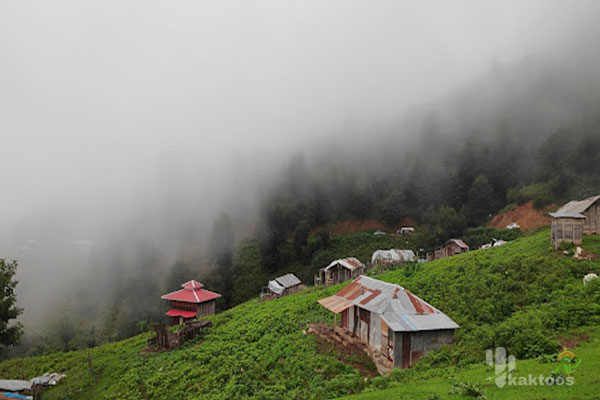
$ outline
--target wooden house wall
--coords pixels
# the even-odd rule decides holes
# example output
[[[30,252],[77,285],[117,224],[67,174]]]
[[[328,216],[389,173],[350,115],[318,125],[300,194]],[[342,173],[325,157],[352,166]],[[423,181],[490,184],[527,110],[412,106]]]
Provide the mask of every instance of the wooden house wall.
[[[586,218],[583,223],[583,235],[596,235],[600,233],[600,201],[598,201],[588,208],[583,214]]]
[[[573,242],[574,244],[579,245],[582,243],[584,220],[572,218],[552,218],[551,229],[551,242],[557,249],[563,241]]]
[[[207,302],[201,303],[197,305],[197,317],[207,316],[209,315],[213,315],[215,314],[216,306],[216,300],[212,300]]]

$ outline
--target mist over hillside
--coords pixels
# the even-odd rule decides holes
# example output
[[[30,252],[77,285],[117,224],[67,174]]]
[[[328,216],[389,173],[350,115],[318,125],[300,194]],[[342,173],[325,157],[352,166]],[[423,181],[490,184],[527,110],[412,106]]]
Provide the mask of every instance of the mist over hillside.
[[[0,145],[5,151],[0,159],[0,175],[4,190],[0,213],[0,257],[19,260],[17,292],[26,330],[25,347],[33,348],[49,332],[74,348],[94,345],[68,336],[79,325],[96,341],[122,338],[138,332],[140,322],[160,319],[164,313],[159,295],[174,289],[180,279],[191,276],[219,289],[223,284],[210,244],[215,222],[221,213],[228,213],[237,244],[250,237],[260,242],[262,267],[271,273],[288,267],[277,255],[281,247],[303,223],[313,227],[337,220],[375,218],[392,225],[409,216],[425,226],[442,205],[453,208],[475,226],[481,213],[494,213],[520,196],[519,189],[535,183],[548,184],[549,201],[587,194],[599,188],[597,139],[600,135],[600,71],[596,43],[600,36],[593,17],[600,11],[597,2],[562,3],[537,1],[503,6],[468,0],[459,6],[437,3],[435,8],[387,1],[374,8],[357,2],[308,2],[292,6],[269,0],[251,4],[233,0],[220,5],[185,2],[176,7],[156,2],[131,2],[89,6],[62,0],[61,7],[7,3],[0,14],[0,45],[6,60],[0,66]],[[473,210],[464,209],[475,180],[482,174],[493,188],[492,202],[473,219]],[[551,150],[568,147],[561,162]]]

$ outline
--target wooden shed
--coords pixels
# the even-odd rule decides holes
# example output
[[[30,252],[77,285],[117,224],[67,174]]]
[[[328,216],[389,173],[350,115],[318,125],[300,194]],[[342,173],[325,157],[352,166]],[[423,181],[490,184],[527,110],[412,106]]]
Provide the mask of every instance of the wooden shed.
[[[337,315],[341,313],[341,329],[369,347],[375,357],[383,356],[396,368],[408,368],[429,351],[452,342],[454,332],[459,326],[446,315],[399,285],[389,283],[361,275],[336,294],[318,301],[324,307]]]
[[[557,212],[555,213],[550,213],[551,219],[551,241],[555,248],[559,248],[562,242],[571,242],[577,245],[581,245],[585,222],[587,218],[583,215],[578,213],[561,213]]]
[[[448,257],[458,254],[464,253],[469,251],[469,247],[466,243],[459,239],[451,239],[441,248],[441,258]]]
[[[307,286],[300,281],[294,274],[290,273],[274,279],[274,280],[269,281],[267,286],[263,288],[262,292],[260,296],[261,300],[267,300],[276,298],[284,296],[289,294],[296,293],[301,290],[305,289]]]
[[[574,216],[580,215],[584,216],[582,230],[582,235],[596,235],[600,234],[600,194],[580,201],[573,200],[564,205],[555,212],[549,215],[554,219],[553,214],[565,217],[562,218],[568,218],[569,215]]]
[[[348,258],[339,259],[332,262],[326,267],[320,269],[315,276],[314,281],[316,285],[324,284],[328,286],[334,285],[348,280],[357,277],[365,271],[365,265],[357,259],[353,257]]]

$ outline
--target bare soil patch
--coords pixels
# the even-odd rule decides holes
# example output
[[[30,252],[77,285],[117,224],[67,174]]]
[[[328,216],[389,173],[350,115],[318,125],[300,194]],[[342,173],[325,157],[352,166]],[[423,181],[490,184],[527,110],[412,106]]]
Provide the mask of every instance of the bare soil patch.
[[[553,205],[538,210],[534,206],[533,200],[521,205],[517,205],[514,210],[510,210],[495,216],[488,224],[488,226],[498,229],[503,229],[512,222],[515,222],[519,224],[522,230],[535,229],[544,226],[550,225],[550,217],[547,215],[549,211],[553,210],[557,207]]]

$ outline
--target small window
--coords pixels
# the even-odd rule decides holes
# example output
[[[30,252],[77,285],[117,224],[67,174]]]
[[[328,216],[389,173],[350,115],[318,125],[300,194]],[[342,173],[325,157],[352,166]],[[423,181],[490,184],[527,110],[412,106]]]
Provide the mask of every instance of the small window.
[[[572,224],[568,223],[570,224],[565,224],[564,229],[564,238],[567,239],[573,239],[573,224]]]

